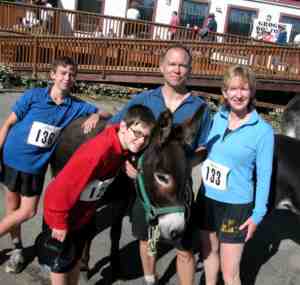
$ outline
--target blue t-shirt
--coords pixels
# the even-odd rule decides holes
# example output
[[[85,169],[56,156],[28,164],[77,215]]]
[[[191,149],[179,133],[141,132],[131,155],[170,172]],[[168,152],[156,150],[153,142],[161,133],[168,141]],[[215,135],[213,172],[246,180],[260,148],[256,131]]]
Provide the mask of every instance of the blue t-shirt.
[[[61,130],[78,117],[87,115],[92,113],[96,113],[98,109],[94,106],[84,101],[70,96],[66,96],[62,104],[56,105],[52,100],[49,94],[50,88],[36,88],[26,91],[20,98],[12,108],[12,112],[16,114],[18,121],[10,128],[3,147],[3,163],[13,168],[26,173],[36,174],[44,170],[55,147]]]
[[[139,104],[143,105],[151,109],[157,119],[161,113],[167,109],[164,100],[161,87],[146,91],[135,95],[121,111],[111,118],[110,123],[119,123],[122,119],[130,107]],[[173,124],[179,124],[192,117],[199,107],[206,103],[201,97],[197,96],[190,95],[183,101],[181,105],[177,108],[173,114]],[[206,143],[207,136],[211,125],[211,120],[210,113],[207,107],[203,116],[199,131],[194,143],[193,148],[195,148]]]
[[[254,202],[254,207],[252,215],[253,221],[257,224],[261,221],[266,212],[266,206],[270,189],[270,185],[272,170],[273,153],[274,143],[274,135],[272,127],[259,116],[257,112],[253,109],[249,120],[238,128],[229,132],[227,131],[228,125],[228,117],[229,113],[227,109],[222,107],[220,111],[215,115],[210,133],[209,134],[207,145],[209,153],[207,159],[203,164],[202,171],[204,186],[205,196],[218,201],[233,204],[242,204]],[[254,171],[256,171],[256,189],[254,189]]]

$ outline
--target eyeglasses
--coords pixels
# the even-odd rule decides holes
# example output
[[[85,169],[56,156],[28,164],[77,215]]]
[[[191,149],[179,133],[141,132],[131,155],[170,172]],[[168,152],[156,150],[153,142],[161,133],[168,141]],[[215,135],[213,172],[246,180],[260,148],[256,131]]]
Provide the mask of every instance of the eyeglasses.
[[[131,127],[129,127],[129,128],[133,134],[136,140],[143,138],[144,138],[144,141],[148,141],[150,137],[150,135],[149,134],[145,134],[142,132]]]

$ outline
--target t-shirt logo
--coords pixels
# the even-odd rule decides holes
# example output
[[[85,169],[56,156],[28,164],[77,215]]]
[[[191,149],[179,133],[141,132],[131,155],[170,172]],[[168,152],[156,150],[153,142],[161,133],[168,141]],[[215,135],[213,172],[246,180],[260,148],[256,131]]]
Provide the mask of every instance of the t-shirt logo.
[[[54,143],[59,135],[61,130],[61,128],[40,122],[33,122],[28,136],[27,143],[33,145],[40,147],[45,148],[51,147]]]
[[[107,179],[103,181],[97,180],[95,180],[89,183],[81,194],[80,197],[80,201],[87,201],[85,202],[95,201],[99,200],[103,196],[107,189],[109,185],[113,182],[114,178],[115,177],[108,179]]]

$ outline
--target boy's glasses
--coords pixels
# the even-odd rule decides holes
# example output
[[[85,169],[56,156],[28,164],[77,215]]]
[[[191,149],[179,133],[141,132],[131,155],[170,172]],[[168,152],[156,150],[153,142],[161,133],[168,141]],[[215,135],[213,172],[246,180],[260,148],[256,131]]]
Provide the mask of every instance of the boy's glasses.
[[[136,140],[143,138],[144,138],[144,141],[148,141],[150,137],[150,135],[148,134],[146,135],[142,132],[138,130],[136,130],[132,127],[129,127],[129,128],[134,136]]]

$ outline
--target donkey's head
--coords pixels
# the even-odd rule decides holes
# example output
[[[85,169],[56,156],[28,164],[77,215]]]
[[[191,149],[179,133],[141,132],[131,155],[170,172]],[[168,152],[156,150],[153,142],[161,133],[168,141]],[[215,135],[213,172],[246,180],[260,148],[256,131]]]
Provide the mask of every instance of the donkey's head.
[[[139,161],[139,171],[138,182],[139,188],[138,195],[142,202],[146,213],[146,218],[150,225],[158,224],[161,236],[165,239],[174,240],[180,238],[185,229],[187,221],[190,215],[191,206],[193,198],[193,194],[191,184],[191,179],[192,159],[204,160],[206,152],[203,148],[193,152],[191,146],[198,132],[202,116],[205,108],[201,107],[192,118],[179,125],[172,126],[172,113],[168,111],[163,112],[159,118],[148,147]]]

